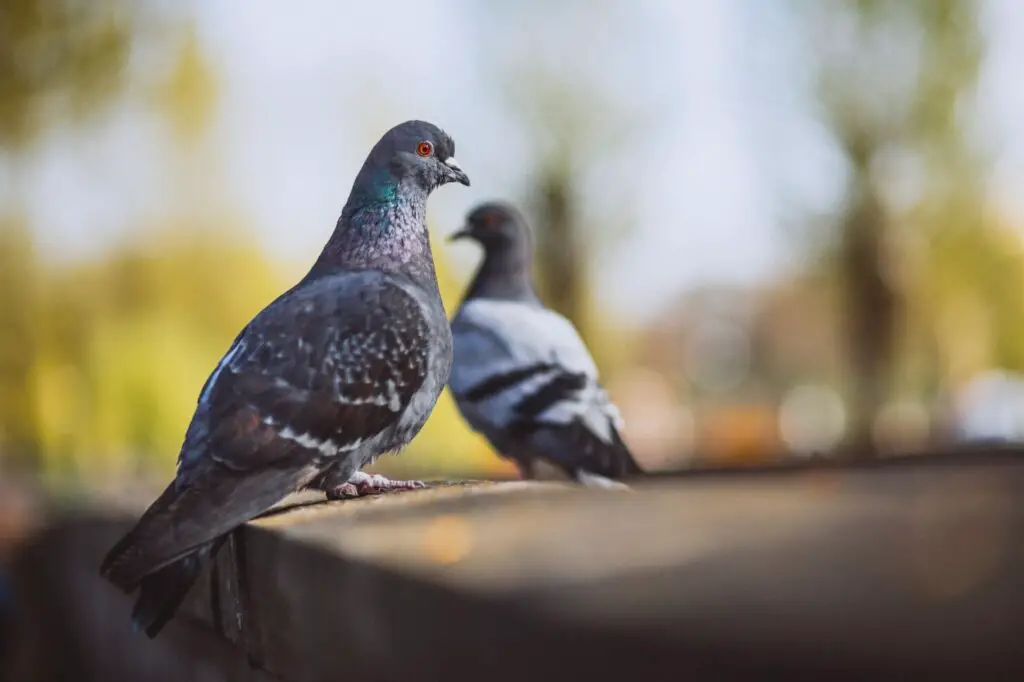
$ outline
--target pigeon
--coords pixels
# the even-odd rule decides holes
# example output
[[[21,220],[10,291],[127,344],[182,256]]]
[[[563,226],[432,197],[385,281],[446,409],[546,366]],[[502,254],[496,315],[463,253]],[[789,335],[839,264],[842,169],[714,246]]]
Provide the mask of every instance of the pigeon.
[[[391,129],[374,146],[356,178],[334,232],[306,276],[262,310],[240,332],[202,388],[179,455],[176,477],[102,561],[101,575],[128,594],[140,588],[132,616],[135,628],[154,638],[173,615],[201,570],[232,530],[265,511],[291,493],[304,489],[322,490],[332,499],[426,486],[420,481],[395,481],[360,471],[381,454],[401,449],[421,430],[448,378],[452,360],[451,328],[440,297],[425,219],[427,197],[434,189],[450,182],[471,183],[454,158],[454,141],[434,124],[410,120]]]
[[[514,462],[525,479],[536,478],[538,464],[552,465],[580,483],[594,487],[626,487],[615,479],[642,473],[619,433],[623,420],[599,382],[596,365],[573,324],[562,315],[545,307],[536,295],[530,277],[532,242],[526,221],[515,208],[499,201],[482,204],[469,213],[466,227],[451,236],[452,241],[469,237],[484,248],[484,258],[452,321],[454,359],[449,384],[459,410],[472,429],[486,437],[499,453]]]

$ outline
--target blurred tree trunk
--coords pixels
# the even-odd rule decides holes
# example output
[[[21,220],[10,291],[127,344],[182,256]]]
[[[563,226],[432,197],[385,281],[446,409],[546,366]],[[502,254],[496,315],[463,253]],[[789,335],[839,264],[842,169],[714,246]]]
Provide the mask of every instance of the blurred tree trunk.
[[[888,397],[891,378],[894,374],[898,307],[898,297],[885,274],[887,217],[869,175],[867,151],[874,145],[863,139],[848,140],[847,146],[854,168],[854,178],[850,205],[843,220],[839,259],[844,288],[849,381],[849,437],[846,444],[851,458],[868,458],[874,455],[873,424],[878,410]]]
[[[980,216],[984,201],[977,154],[963,128],[965,103],[976,85],[982,50],[977,23],[979,4],[974,0],[836,0],[798,5],[810,17],[818,74],[818,91],[824,119],[847,158],[850,172],[845,201],[836,218],[838,237],[831,255],[843,283],[849,408],[846,454],[852,457],[872,457],[878,452],[872,431],[878,413],[893,393],[898,366],[901,335],[909,334],[904,305],[922,306],[920,272],[907,273],[908,260],[894,250],[895,236],[915,231],[923,237],[920,244],[951,228],[950,206],[971,206]],[[893,159],[904,166],[886,167]]]
[[[596,3],[578,0],[550,3],[527,0],[519,2],[492,3],[478,13],[481,48],[505,110],[519,126],[527,151],[519,171],[526,182],[518,188],[536,240],[535,260],[538,291],[548,305],[573,321],[601,365],[602,348],[594,323],[599,317],[589,285],[591,262],[631,228],[634,220],[633,191],[601,176],[630,163],[633,145],[650,120],[644,91],[626,65],[632,63],[639,70],[646,62],[644,56],[623,48],[624,41],[636,40],[637,27],[623,28],[622,20],[635,14],[634,4],[621,0]]]
[[[28,193],[24,185],[26,160],[33,142],[53,126],[87,119],[111,102],[124,84],[132,34],[140,12],[137,4],[116,0],[77,1],[73,0],[8,0],[0,4],[0,162],[13,180],[5,198],[10,207],[20,208]],[[32,228],[25,215],[0,215],[0,421],[0,463],[23,470],[38,470],[43,447],[38,398],[42,295],[38,293],[39,273],[45,254],[37,258],[33,247]]]
[[[534,187],[537,221],[544,228],[535,231],[537,241],[536,258],[539,280],[542,286],[542,295],[547,304],[573,321],[581,331],[586,329],[586,296],[582,289],[585,279],[586,259],[581,238],[578,212],[573,195],[571,174],[565,170],[565,164],[555,161],[538,172]]]

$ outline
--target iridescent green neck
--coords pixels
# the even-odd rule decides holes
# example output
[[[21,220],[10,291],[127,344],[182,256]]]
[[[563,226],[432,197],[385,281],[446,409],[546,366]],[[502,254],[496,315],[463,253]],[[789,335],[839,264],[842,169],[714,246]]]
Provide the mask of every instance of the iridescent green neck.
[[[387,169],[379,168],[371,171],[361,173],[356,185],[345,207],[346,211],[354,213],[377,204],[397,204],[399,195],[399,182]]]
[[[386,173],[360,179],[358,192],[353,192],[337,224],[335,231],[310,274],[313,276],[342,269],[377,269],[404,273],[416,279],[431,280],[435,276],[426,224],[426,208],[427,192],[410,183],[398,183]]]

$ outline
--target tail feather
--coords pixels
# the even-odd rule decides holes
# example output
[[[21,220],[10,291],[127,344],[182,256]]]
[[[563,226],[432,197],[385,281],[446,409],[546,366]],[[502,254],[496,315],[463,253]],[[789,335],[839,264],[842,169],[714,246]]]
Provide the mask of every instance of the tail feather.
[[[619,468],[622,476],[640,475],[644,473],[643,469],[639,465],[626,445],[617,430],[613,428],[612,433],[614,441],[613,446],[616,451],[615,457],[619,464]]]
[[[133,626],[137,632],[143,632],[150,638],[154,638],[174,615],[191,588],[199,576],[206,561],[215,554],[223,542],[223,537],[214,542],[202,547],[196,551],[145,576],[139,583],[140,590],[131,615]]]
[[[109,551],[100,568],[101,575],[127,593],[135,589],[145,577],[188,556],[269,508],[287,494],[308,482],[314,472],[308,468],[272,468],[249,472],[235,471],[210,462],[211,470],[195,476],[187,485],[172,482],[143,515],[134,528]]]
[[[141,549],[141,540],[151,532],[155,520],[164,515],[173,500],[177,495],[173,481],[144,513],[135,526],[108,551],[100,566],[100,574],[124,592],[129,593],[139,586],[141,579],[146,573],[160,568],[150,565],[151,559]]]
[[[643,473],[615,428],[611,427],[611,442],[607,441],[597,436],[579,419],[557,429],[558,448],[561,452],[556,460],[572,472],[582,471],[608,479],[618,479]]]

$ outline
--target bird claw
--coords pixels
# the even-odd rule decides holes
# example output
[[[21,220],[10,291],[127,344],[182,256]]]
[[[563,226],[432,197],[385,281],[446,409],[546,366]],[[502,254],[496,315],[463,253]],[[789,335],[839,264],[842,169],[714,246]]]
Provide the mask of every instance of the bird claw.
[[[360,496],[358,488],[350,482],[347,482],[337,486],[331,487],[325,489],[328,500],[341,500],[355,498]]]
[[[384,492],[402,490],[423,489],[429,487],[424,482],[416,480],[393,480],[379,474],[369,474],[360,471],[355,473],[344,483],[327,490],[328,499],[349,499],[357,497],[379,494]]]
[[[357,472],[349,479],[349,483],[354,483],[361,495],[367,495],[396,490],[422,489],[428,487],[424,482],[416,480],[393,480],[379,474],[367,474],[363,472]]]

